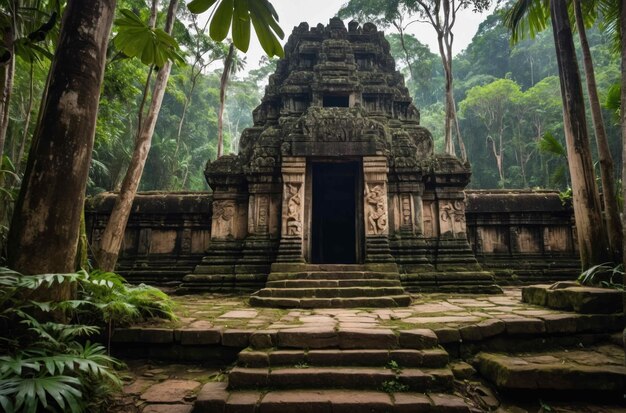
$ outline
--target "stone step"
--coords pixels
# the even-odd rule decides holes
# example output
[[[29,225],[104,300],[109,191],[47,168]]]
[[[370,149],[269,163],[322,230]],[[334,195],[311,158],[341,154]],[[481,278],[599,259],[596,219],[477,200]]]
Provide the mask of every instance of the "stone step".
[[[367,307],[383,308],[390,307],[404,307],[410,305],[411,301],[410,295],[401,295],[381,297],[361,297],[339,298],[283,298],[267,297],[251,296],[249,302],[251,306],[281,308],[344,308]]]
[[[546,353],[512,355],[492,353],[479,353],[474,360],[474,365],[480,374],[495,384],[499,389],[514,390],[535,390],[561,392],[599,392],[612,393],[621,396],[626,388],[626,368],[623,364],[623,350],[617,346],[608,352],[605,348],[595,352],[593,348],[545,352]]]
[[[438,337],[432,330],[424,329],[403,330],[396,333],[390,329],[378,328],[341,328],[337,330],[332,326],[325,326],[321,325],[317,327],[300,327],[284,329],[277,331],[255,332],[250,338],[250,349],[269,351],[274,347],[282,349],[304,349],[308,350],[315,349],[379,349],[390,350],[399,348],[414,349],[418,350],[436,348],[438,344]]]
[[[432,413],[469,413],[470,409],[461,398],[450,394],[427,394],[410,392],[400,393],[389,393],[378,391],[333,390],[307,390],[303,389],[262,392],[258,390],[246,391],[227,391],[226,383],[210,382],[202,387],[194,406],[194,413],[232,413],[239,412],[262,413],[407,413],[427,412]]]
[[[321,280],[310,280],[288,279],[290,280],[268,281],[266,284],[266,288],[315,288],[338,287],[393,287],[402,285],[400,280],[394,279],[343,279]]]
[[[334,349],[304,350],[293,350],[273,349],[269,351],[261,351],[249,349],[243,351],[239,354],[238,365],[242,367],[254,368],[269,367],[274,368],[278,366],[304,367],[309,366],[356,366],[371,367],[390,366],[392,361],[401,368],[408,368],[419,367],[432,368],[445,367],[449,360],[448,354],[445,350],[437,348],[423,350],[405,349],[386,350],[382,349],[369,349],[347,350]]]
[[[352,389],[366,389],[383,390],[391,386],[408,391],[430,392],[435,391],[450,391],[453,386],[453,374],[449,368],[427,369],[408,368],[400,370],[394,370],[383,368],[359,367],[318,367],[298,368],[294,367],[264,368],[253,368],[235,367],[230,371],[228,379],[229,389],[234,390],[266,388],[273,389],[322,389],[329,388]]]
[[[305,272],[273,272],[269,274],[268,281],[291,280],[327,280],[370,279],[386,279],[399,280],[399,274],[396,272],[384,272],[362,271],[307,271]]]
[[[260,297],[300,298],[340,298],[344,297],[348,298],[359,297],[377,297],[396,296],[403,295],[405,292],[403,288],[399,286],[397,287],[333,287],[311,288],[265,288],[254,294]]]

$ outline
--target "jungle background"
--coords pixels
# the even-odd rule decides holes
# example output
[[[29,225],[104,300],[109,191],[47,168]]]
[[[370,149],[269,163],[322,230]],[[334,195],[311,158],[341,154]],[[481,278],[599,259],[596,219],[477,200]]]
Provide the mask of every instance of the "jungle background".
[[[543,31],[533,39],[525,39],[513,46],[510,41],[510,33],[503,23],[504,10],[510,5],[505,2],[483,21],[469,46],[454,58],[454,92],[460,116],[460,123],[473,173],[470,187],[476,189],[507,188],[550,188],[565,190],[568,184],[559,83],[553,40],[550,30]],[[220,82],[229,47],[211,40],[196,17],[181,6],[173,35],[181,46],[187,64],[173,67],[139,190],[209,190],[203,175],[204,163],[217,157]],[[138,59],[123,59],[112,49],[107,66],[100,104],[95,145],[88,187],[89,195],[119,188],[132,153],[144,87],[150,69]],[[441,61],[437,54],[411,34],[404,34],[410,62],[405,56],[398,34],[387,34],[398,68],[404,75],[414,102],[421,112],[421,123],[430,129],[436,139],[436,151],[443,152],[444,88]],[[18,177],[23,170],[31,136],[37,120],[38,102],[44,88],[50,60],[41,54],[32,59],[17,59],[3,169],[12,168]],[[224,116],[224,153],[237,153],[240,132],[252,124],[252,111],[260,102],[269,76],[274,70],[277,59],[262,59],[258,69],[246,70],[246,66],[257,66],[236,50],[227,89]],[[620,80],[619,62],[611,48],[612,44],[596,26],[588,31],[600,95],[603,102],[615,99],[612,86]],[[617,114],[611,109],[605,109],[604,117],[617,172],[621,170],[621,152]],[[149,12],[142,0],[124,0],[117,7],[135,10],[140,16]]]

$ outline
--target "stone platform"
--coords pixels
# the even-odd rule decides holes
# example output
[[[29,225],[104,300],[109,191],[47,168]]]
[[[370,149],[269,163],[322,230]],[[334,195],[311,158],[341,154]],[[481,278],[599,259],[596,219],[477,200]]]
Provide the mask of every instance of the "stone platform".
[[[623,352],[609,341],[623,328],[621,314],[583,314],[547,309],[521,302],[521,289],[505,288],[505,294],[476,296],[432,294],[414,295],[410,306],[402,308],[297,309],[251,308],[243,297],[218,295],[175,297],[179,319],[173,322],[150,323],[114,331],[114,353],[128,357],[156,358],[228,366],[227,373],[196,387],[180,408],[188,408],[195,397],[193,412],[229,413],[234,412],[274,413],[309,412],[475,412],[488,410],[482,400],[504,405],[510,401],[482,393],[479,401],[469,388],[495,388],[506,390],[509,383],[502,380],[508,370],[514,378],[519,366],[530,365],[533,376],[525,392],[539,389],[538,383],[554,382],[557,360],[594,366],[567,370],[571,373],[561,375],[560,390],[581,391],[581,383],[599,382],[596,377],[603,377],[601,393],[610,401],[619,396],[624,382]],[[576,407],[573,411],[618,411],[611,408],[586,410]],[[533,393],[523,393],[526,401],[539,400]],[[499,375],[489,371],[506,372]]]

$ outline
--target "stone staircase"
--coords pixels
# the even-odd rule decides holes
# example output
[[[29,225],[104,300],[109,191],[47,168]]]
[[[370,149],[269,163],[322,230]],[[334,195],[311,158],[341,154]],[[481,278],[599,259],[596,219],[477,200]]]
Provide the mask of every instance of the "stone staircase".
[[[462,398],[452,395],[453,375],[448,365],[448,353],[439,347],[436,335],[430,330],[401,331],[398,335],[388,329],[352,329],[336,331],[329,327],[289,329],[268,336],[258,335],[250,341],[250,346],[239,354],[237,364],[229,373],[227,383],[207,383],[200,392],[194,406],[194,413],[218,413],[245,412],[269,413],[406,412],[470,412]]]
[[[311,264],[299,265],[296,271],[271,272],[265,287],[258,291],[250,297],[250,305],[264,307],[295,308],[337,308],[360,307],[397,307],[410,305],[411,299],[402,286],[399,274],[395,265],[385,267],[375,270],[366,265]]]

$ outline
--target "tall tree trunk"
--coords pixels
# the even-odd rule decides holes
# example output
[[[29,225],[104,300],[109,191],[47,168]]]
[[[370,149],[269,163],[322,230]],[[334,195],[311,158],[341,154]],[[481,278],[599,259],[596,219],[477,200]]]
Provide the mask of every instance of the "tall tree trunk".
[[[225,106],[226,95],[226,91],[233,63],[234,55],[234,45],[232,42],[224,62],[224,66],[220,84],[220,103],[218,115],[218,133],[217,154],[217,158],[221,157],[223,153],[223,118]]]
[[[9,236],[8,258],[10,267],[25,274],[36,274],[74,271],[81,216],[93,145],[101,84],[103,80],[109,34],[115,9],[116,0],[70,0],[66,7],[57,49],[50,68],[49,84],[33,140],[19,197],[16,204]],[[50,292],[51,298],[61,298],[69,295],[69,290]]]
[[[438,45],[444,71],[445,87],[445,112],[444,135],[445,152],[449,154],[455,155],[455,150],[454,143],[452,139],[452,130],[454,119],[454,107],[452,91],[452,81],[448,59],[446,55],[444,46],[443,33],[438,33]]]
[[[16,175],[18,175],[21,170],[22,159],[24,155],[26,144],[28,140],[29,130],[29,126],[32,114],[34,99],[34,65],[31,61],[30,67],[29,84],[29,96],[27,109],[24,124],[24,128],[22,133],[20,145],[18,153],[14,161]]]
[[[621,6],[620,21],[621,59],[621,102],[626,102],[626,0],[622,0],[620,6]],[[626,105],[621,104],[620,108],[622,143],[622,159],[626,161]],[[623,321],[624,328],[623,333],[624,343],[626,343],[626,294],[622,294],[624,314]],[[626,182],[626,162],[622,161],[622,183]],[[626,268],[626,242],[623,242],[623,268]],[[626,201],[626,185],[622,184],[622,196]],[[626,239],[626,225],[623,225],[623,239]],[[624,202],[624,207],[623,216],[626,217],[626,202]],[[623,284],[626,285],[626,271],[623,277]],[[626,344],[624,344],[624,349],[626,354]]]
[[[614,262],[620,262],[622,258],[622,225],[618,208],[614,171],[614,162],[610,151],[599,99],[592,58],[583,20],[580,0],[574,0],[575,19],[581,46],[589,100],[595,134],[600,166],[605,218],[608,240]]]
[[[582,87],[569,19],[566,0],[551,0],[550,5],[551,16],[562,95],[564,128],[566,140],[569,166],[572,183],[573,202],[582,268],[586,269],[593,265],[608,261],[608,245],[595,178],[587,130],[584,102]]]
[[[147,157],[151,146],[151,142],[170,74],[172,64],[169,60],[159,71],[156,78],[150,106],[146,117],[141,126],[141,132],[136,141],[135,146],[127,172],[123,180],[120,193],[116,200],[108,222],[102,237],[100,249],[97,253],[97,264],[102,270],[113,271],[117,261],[131,209],[144,168]],[[167,33],[171,34],[178,5],[178,0],[170,0],[165,29]]]
[[[14,9],[12,14],[14,22],[8,25],[3,34],[3,47],[11,54],[8,62],[0,67],[0,162],[3,156],[3,153],[9,122],[10,101],[12,93],[14,80],[15,70],[14,29],[16,11]]]

